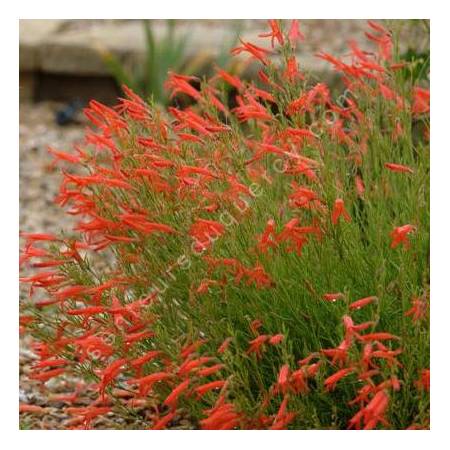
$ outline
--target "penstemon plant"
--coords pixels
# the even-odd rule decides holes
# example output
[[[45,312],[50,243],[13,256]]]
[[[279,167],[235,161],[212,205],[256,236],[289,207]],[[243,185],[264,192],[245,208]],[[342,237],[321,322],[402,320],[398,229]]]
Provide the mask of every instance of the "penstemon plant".
[[[39,358],[29,377],[45,382],[56,377],[76,376],[93,399],[90,405],[79,403],[80,391],[64,397],[66,413],[72,416],[71,427],[94,428],[96,418],[112,411],[119,416],[144,418],[144,428],[158,429],[176,427],[181,418],[187,418],[194,429],[396,429],[429,428],[429,90],[405,76],[409,64],[399,59],[389,30],[370,20],[367,36],[377,51],[365,51],[352,42],[347,60],[319,53],[339,73],[346,91],[335,97],[325,83],[312,81],[300,68],[295,53],[303,38],[297,19],[288,24],[273,19],[269,23],[270,50],[243,41],[231,53],[247,53],[260,62],[259,84],[242,80],[218,67],[213,77],[200,83],[200,90],[192,86],[193,77],[169,73],[166,86],[171,95],[184,94],[196,103],[187,109],[163,109],[147,103],[124,85],[125,96],[114,109],[92,100],[85,112],[91,123],[83,144],[70,153],[49,149],[62,168],[62,183],[56,202],[77,220],[74,228],[59,235],[20,233],[24,241],[20,266],[34,269],[20,280],[30,284],[30,298],[21,305],[21,333],[33,336],[33,349]],[[237,90],[236,107],[229,107],[227,85]]]

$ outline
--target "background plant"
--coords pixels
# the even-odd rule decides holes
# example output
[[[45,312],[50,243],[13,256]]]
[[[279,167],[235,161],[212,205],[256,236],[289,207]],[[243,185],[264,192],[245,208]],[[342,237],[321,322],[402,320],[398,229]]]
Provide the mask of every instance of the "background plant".
[[[161,39],[156,39],[151,20],[141,20],[145,36],[145,52],[143,64],[139,61],[129,64],[122,62],[120,58],[113,53],[105,50],[102,51],[103,60],[113,76],[120,86],[124,85],[128,86],[145,99],[151,99],[160,104],[165,105],[169,104],[169,96],[163,85],[169,71],[191,75],[203,76],[210,74],[211,58],[209,54],[199,52],[192,58],[188,60],[187,49],[191,38],[187,32],[181,35],[176,30],[176,20],[167,20],[165,34]],[[235,44],[241,28],[240,22],[238,20],[233,28],[229,42],[222,43],[214,60],[219,66],[236,74],[240,73],[242,69],[242,64],[236,64],[231,62],[229,51]]]

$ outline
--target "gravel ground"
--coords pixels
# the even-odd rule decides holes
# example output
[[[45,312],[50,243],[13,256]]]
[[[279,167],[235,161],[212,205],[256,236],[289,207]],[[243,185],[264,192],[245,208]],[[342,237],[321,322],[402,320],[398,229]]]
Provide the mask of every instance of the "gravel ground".
[[[20,161],[20,229],[29,232],[36,232],[44,230],[48,232],[56,232],[69,224],[69,218],[63,214],[62,210],[52,202],[58,191],[60,176],[58,172],[49,168],[53,158],[47,151],[48,146],[62,150],[71,148],[72,144],[80,141],[83,136],[83,126],[80,124],[61,127],[55,124],[54,115],[60,105],[52,103],[40,103],[35,105],[25,104],[20,105],[20,125],[19,129]]]
[[[82,139],[83,133],[82,125],[72,125],[65,127],[60,127],[55,124],[54,115],[60,105],[47,103],[33,105],[29,104],[20,104],[19,149],[20,179],[19,197],[20,205],[20,230],[30,232],[58,232],[60,228],[70,226],[70,219],[52,202],[58,191],[60,176],[57,171],[51,170],[50,166],[52,159],[46,150],[49,145],[59,149],[67,149],[74,143]],[[57,385],[48,383],[49,392],[44,392],[39,384],[28,378],[32,363],[37,357],[30,349],[30,340],[25,338],[20,341],[20,385],[19,399],[21,403],[40,406],[45,408],[42,414],[21,413],[20,428],[31,429],[52,429],[65,428],[69,417],[64,415],[61,411],[63,404],[50,404],[49,399],[49,393],[73,392],[74,382],[69,380],[65,381],[60,381]],[[21,301],[28,296],[28,290],[22,285],[19,293]]]

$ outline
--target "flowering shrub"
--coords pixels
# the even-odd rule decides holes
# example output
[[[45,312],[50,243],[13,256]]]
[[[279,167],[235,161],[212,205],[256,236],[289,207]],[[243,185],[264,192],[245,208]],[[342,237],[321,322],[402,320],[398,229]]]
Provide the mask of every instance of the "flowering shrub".
[[[429,421],[429,90],[412,84],[408,64],[398,60],[389,30],[370,21],[368,39],[376,44],[377,52],[364,51],[351,41],[349,59],[344,61],[322,52],[316,56],[329,62],[340,75],[346,91],[335,99],[326,84],[315,82],[300,70],[294,51],[304,38],[295,19],[285,31],[279,21],[269,21],[272,51],[243,41],[232,53],[247,53],[260,62],[259,84],[244,82],[218,68],[214,77],[195,90],[192,77],[169,73],[166,85],[173,95],[186,95],[196,102],[191,108],[160,110],[124,87],[126,95],[114,109],[92,101],[85,112],[93,127],[86,132],[85,144],[68,153],[50,148],[57,162],[63,164],[61,189],[56,201],[78,220],[73,230],[59,235],[21,233],[25,241],[20,265],[41,269],[20,279],[30,285],[30,299],[22,305],[21,331],[34,337],[33,349],[39,357],[30,377],[45,382],[56,377],[76,375],[82,382],[79,389],[96,394],[91,406],[77,404],[79,391],[63,398],[74,427],[90,427],[97,416],[113,411],[125,417],[141,417],[152,430],[175,426],[182,417],[200,429],[427,428]],[[235,99],[226,97],[221,87],[227,83],[237,91]]]

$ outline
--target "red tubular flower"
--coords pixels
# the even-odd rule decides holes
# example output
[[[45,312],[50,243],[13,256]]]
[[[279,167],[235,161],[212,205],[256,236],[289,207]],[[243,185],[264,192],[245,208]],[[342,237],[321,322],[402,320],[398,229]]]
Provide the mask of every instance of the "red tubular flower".
[[[371,333],[363,335],[359,335],[358,338],[362,341],[364,342],[377,341],[385,340],[400,339],[399,337],[387,332],[373,332],[375,333]]]
[[[367,297],[357,300],[349,305],[349,308],[350,310],[359,309],[378,300],[379,299],[375,296],[371,296]]]
[[[190,379],[186,379],[186,380],[182,382],[172,390],[168,397],[165,399],[164,404],[172,408],[176,406],[178,399],[181,394],[188,389],[190,381]]]
[[[108,344],[100,337],[96,336],[85,336],[87,337],[82,337],[74,341],[76,349],[76,354],[79,358],[81,363],[82,363],[87,359],[92,357],[92,355],[96,355],[102,357],[107,357],[111,356],[114,352],[113,348]]]
[[[267,252],[267,248],[272,248],[276,246],[275,237],[275,222],[273,219],[269,219],[266,225],[266,227],[258,242],[258,249],[263,253]]]
[[[202,294],[206,293],[209,291],[209,287],[211,286],[218,285],[221,283],[216,280],[205,279],[200,282],[200,284],[196,290],[197,293]]]
[[[263,326],[263,322],[257,318],[250,323],[250,330],[256,335],[258,334],[258,330]]]
[[[174,419],[176,415],[176,411],[172,410],[167,414],[156,422],[151,429],[154,430],[160,430],[165,429],[168,424]]]
[[[105,307],[97,306],[91,306],[93,307],[89,307],[77,309],[70,309],[66,311],[67,314],[72,315],[79,315],[87,317],[90,317],[96,314],[103,313],[107,310]]]
[[[284,73],[283,72],[283,77],[287,79],[288,81],[293,82],[298,78],[299,79],[304,79],[304,77],[302,73],[298,70],[298,66],[297,61],[295,56],[291,56],[287,61],[286,69]]]
[[[140,378],[142,374],[141,375],[142,370],[142,366],[148,362],[160,356],[162,352],[161,351],[153,350],[155,351],[150,351],[141,356],[130,361],[129,362],[130,366],[135,370],[136,376],[138,378]]]
[[[147,234],[157,233],[176,234],[176,231],[171,227],[167,225],[148,221],[145,215],[135,214],[120,214],[118,217],[122,223],[140,232]]]
[[[295,206],[300,208],[309,209],[315,209],[319,200],[318,195],[311,189],[307,187],[303,186],[297,186],[294,182],[292,185],[294,191],[289,197],[290,202]]]
[[[341,342],[337,348],[328,349],[324,349],[320,352],[330,358],[333,365],[337,364],[341,367],[347,364],[348,356],[348,351],[351,345],[352,341],[353,334],[353,330],[347,330],[345,339]]]
[[[45,414],[47,411],[47,409],[40,406],[36,405],[21,403],[20,402],[19,409],[19,413],[26,413],[41,414]]]
[[[64,368],[58,368],[56,369],[52,369],[47,371],[35,372],[37,371],[32,372],[29,376],[30,379],[38,380],[42,382],[43,382],[47,381],[64,373],[65,373],[66,369]]]
[[[275,98],[271,93],[253,86],[251,86],[249,90],[249,92],[257,98],[263,99],[264,100],[268,102],[274,103],[276,102]]]
[[[89,406],[87,407],[72,407],[66,408],[65,412],[71,415],[82,416],[85,428],[89,427],[91,422],[94,418],[107,413],[113,409],[109,406]]]
[[[45,233],[32,233],[20,232],[19,235],[27,240],[27,242],[48,241],[52,241],[56,242],[60,240],[53,234]]]
[[[272,48],[274,47],[274,43],[275,39],[277,40],[280,45],[284,45],[284,38],[279,26],[279,21],[275,20],[271,19],[273,20],[268,20],[268,23],[271,29],[271,32],[267,33],[260,34],[259,37],[271,37],[271,44]]]
[[[296,413],[292,412],[287,412],[287,406],[288,398],[289,397],[285,396],[276,415],[272,425],[271,425],[270,429],[276,430],[285,429],[288,424],[296,417]]]
[[[288,39],[292,47],[295,48],[298,41],[302,41],[305,39],[304,35],[300,32],[299,23],[298,19],[293,19],[288,33]]]
[[[303,393],[308,393],[309,389],[306,378],[312,376],[314,371],[309,369],[311,367],[305,367],[294,371],[291,375],[291,381],[290,381],[292,389],[296,394]]]
[[[127,359],[121,358],[113,362],[104,369],[102,370],[101,375],[100,389],[98,389],[103,400],[105,395],[105,390],[108,384],[112,382],[123,369],[123,366],[127,363]]]
[[[424,89],[419,87],[415,87],[413,94],[413,102],[411,110],[412,110],[413,114],[418,115],[425,114],[430,112],[430,93],[429,89]]]
[[[329,377],[324,381],[324,385],[327,391],[331,391],[334,390],[335,386],[336,386],[337,382],[354,371],[355,370],[351,367],[349,368],[345,368],[338,371]]]
[[[343,217],[346,222],[351,222],[351,217],[345,208],[343,199],[338,198],[337,200],[336,198],[334,205],[331,218],[333,224],[335,225],[337,224],[340,217]]]
[[[247,351],[246,353],[248,354],[255,353],[257,357],[261,356],[262,347],[264,343],[268,341],[271,337],[267,335],[261,335],[249,342],[250,346]]]
[[[246,104],[241,96],[237,96],[236,99],[238,106],[232,110],[236,115],[240,121],[244,122],[253,119],[264,121],[272,121],[273,117],[264,106],[259,103],[250,93],[246,93],[245,98],[248,103]]]
[[[396,365],[401,367],[401,365],[395,357],[401,353],[402,353],[402,349],[398,349],[394,351],[384,350],[376,350],[372,352],[370,357],[374,359],[376,358],[383,359],[386,361],[388,366],[391,367]],[[397,390],[398,382],[393,382],[393,386],[395,387],[395,390]],[[377,367],[372,361],[371,363],[372,366]]]
[[[289,375],[290,371],[289,366],[290,365],[286,364],[281,367],[281,368],[279,372],[277,383],[277,387],[285,394],[287,392],[289,385],[288,386],[289,379]]]
[[[423,319],[427,316],[429,304],[425,300],[418,298],[413,298],[411,308],[403,314],[407,317],[411,315],[413,322],[417,322]]]
[[[356,190],[360,198],[361,197],[362,197],[365,191],[365,186],[363,181],[361,177],[357,175],[355,178],[355,184]]]
[[[196,375],[200,377],[204,377],[212,375],[218,372],[224,368],[226,366],[223,364],[215,364],[215,365],[197,370]]]
[[[306,376],[309,377],[315,377],[318,372],[319,368],[320,368],[322,363],[320,361],[313,364],[306,366],[304,366],[304,368],[306,372]]]
[[[212,390],[224,387],[226,383],[226,380],[216,380],[218,381],[213,381],[209,383],[207,383],[196,388],[194,390],[197,394],[198,398],[202,397],[204,394]]]
[[[416,385],[419,390],[424,390],[428,392],[430,391],[430,369],[425,369],[421,370],[419,379],[415,382]]]
[[[274,285],[273,281],[262,266],[259,264],[252,268],[248,269],[244,268],[243,271],[243,275],[247,278],[246,282],[248,286],[253,283],[259,288],[273,287]],[[234,281],[239,282],[241,275],[238,274]]]
[[[207,430],[223,430],[232,429],[236,427],[239,423],[241,419],[241,415],[235,411],[235,407],[230,403],[224,403],[214,408],[209,413],[208,417],[200,421],[201,428]]]
[[[401,244],[406,248],[410,248],[410,242],[407,235],[415,231],[416,231],[416,226],[409,224],[398,227],[394,228],[394,229],[390,234],[391,240],[392,238],[391,244],[391,248],[395,248]]]
[[[178,375],[181,376],[186,376],[199,367],[211,361],[212,358],[207,356],[203,356],[196,359],[186,359],[183,363],[178,369]]]
[[[344,298],[344,294],[339,292],[337,293],[325,293],[322,298],[326,301],[330,302],[334,302],[338,300]]]
[[[288,115],[292,115],[296,113],[300,113],[306,111],[313,111],[314,105],[326,105],[330,104],[330,95],[329,88],[325,84],[321,83],[317,83],[315,86],[305,93],[298,98],[289,103],[286,111]]]
[[[384,415],[388,406],[389,402],[389,398],[386,392],[383,390],[377,393],[365,408],[363,414],[363,419],[365,423],[364,429],[373,429],[380,422],[385,422]]]
[[[172,377],[172,374],[165,372],[156,372],[149,375],[145,376],[141,378],[133,379],[129,379],[126,383],[131,385],[136,384],[139,386],[139,392],[141,396],[146,396],[147,394],[152,388],[155,383],[165,380]]]
[[[274,335],[268,340],[269,344],[274,345],[276,345],[280,343],[284,340],[285,336],[282,334],[276,334],[278,335]]]
[[[151,331],[141,331],[143,332],[131,333],[124,336],[124,341],[125,347],[127,347],[133,343],[138,342],[144,339],[148,339],[149,338],[154,337],[155,333]]]
[[[413,169],[412,169],[409,167],[404,165],[393,163],[385,163],[384,166],[388,169],[394,172],[399,172],[414,173]]]
[[[214,78],[220,78],[229,84],[237,89],[238,91],[242,91],[244,88],[244,86],[242,82],[238,77],[227,72],[222,69],[218,68],[216,68],[216,74]]]
[[[180,353],[181,357],[185,360],[186,359],[204,344],[208,341],[203,339],[199,339],[183,347]]]
[[[51,147],[48,147],[48,152],[52,154],[56,160],[61,160],[75,164],[77,164],[81,162],[81,158],[78,156],[71,154],[59,151],[56,150]]]
[[[267,55],[271,54],[271,51],[257,46],[248,42],[244,42],[241,38],[240,41],[242,46],[234,48],[230,51],[232,55],[237,55],[243,52],[247,52],[251,54],[255,58],[261,61],[265,66],[268,63],[266,57]]]
[[[228,348],[233,338],[229,337],[224,340],[224,341],[219,347],[217,351],[218,351],[219,355],[220,354],[224,353]]]
[[[381,82],[379,85],[379,89],[382,96],[387,100],[395,102],[397,106],[399,109],[403,109],[404,105],[404,99],[399,95],[391,89]]]
[[[389,398],[385,390],[380,390],[369,401],[370,389],[369,387],[364,394],[361,390],[360,398],[364,401],[368,401],[367,406],[362,406],[360,410],[350,419],[348,428],[352,428],[359,429],[363,426],[364,429],[374,429],[379,423],[383,423],[384,425],[388,425],[385,415],[389,402]]]
[[[196,100],[200,100],[201,96],[200,92],[195,89],[189,82],[194,81],[200,81],[197,77],[192,76],[188,76],[177,74],[173,72],[169,71],[167,80],[165,83],[165,88],[172,90],[171,94],[171,98],[172,98],[179,93],[183,93],[195,99]]]
[[[227,107],[217,98],[218,91],[210,86],[204,88],[203,91],[205,94],[205,102],[211,104],[219,111],[220,111],[226,115],[228,115],[229,112]]]
[[[404,135],[404,131],[400,121],[396,121],[395,126],[392,132],[392,137],[395,143],[396,142],[397,142],[400,136]]]
[[[365,34],[368,39],[374,42],[378,45],[378,51],[381,58],[389,62],[392,58],[392,50],[393,46],[392,42],[391,33],[381,25],[375,22],[369,20],[368,24],[378,35],[374,35],[366,32]]]
[[[224,234],[225,230],[225,226],[218,222],[210,220],[202,219],[197,219],[195,223],[190,227],[189,235],[194,238],[195,244],[195,250],[200,252],[204,250],[210,246],[217,238]]]

